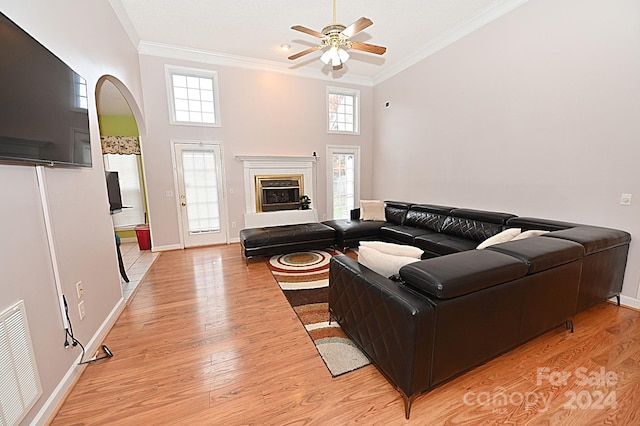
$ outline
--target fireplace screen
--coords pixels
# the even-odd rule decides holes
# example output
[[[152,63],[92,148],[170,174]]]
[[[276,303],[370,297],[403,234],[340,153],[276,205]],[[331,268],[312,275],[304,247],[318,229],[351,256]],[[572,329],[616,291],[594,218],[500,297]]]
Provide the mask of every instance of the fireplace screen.
[[[256,201],[256,212],[267,212],[285,210],[296,210],[299,208],[300,196],[304,194],[304,188],[303,175],[255,175]]]

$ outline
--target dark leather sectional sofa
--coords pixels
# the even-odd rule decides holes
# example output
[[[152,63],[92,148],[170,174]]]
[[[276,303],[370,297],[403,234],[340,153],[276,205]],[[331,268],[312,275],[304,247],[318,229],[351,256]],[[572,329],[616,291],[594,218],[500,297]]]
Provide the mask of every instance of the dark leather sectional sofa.
[[[627,232],[613,229],[540,219],[519,217],[509,214],[430,205],[420,205],[388,201],[385,206],[387,222],[364,222],[357,219],[323,222],[336,230],[336,242],[341,247],[355,246],[361,240],[379,240],[414,245],[424,250],[424,259],[400,268],[400,282],[382,276],[344,255],[332,257],[330,270],[329,305],[331,316],[400,392],[405,402],[405,416],[409,418],[411,404],[415,397],[557,326],[564,325],[573,332],[572,318],[578,312],[614,296],[619,299],[631,236]],[[481,241],[510,227],[551,231],[541,236],[498,244],[482,250],[474,250]]]

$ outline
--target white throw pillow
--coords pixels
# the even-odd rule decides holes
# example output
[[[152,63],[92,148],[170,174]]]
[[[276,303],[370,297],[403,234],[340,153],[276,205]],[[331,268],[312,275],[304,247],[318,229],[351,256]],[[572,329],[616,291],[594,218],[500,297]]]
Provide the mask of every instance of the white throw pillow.
[[[360,247],[367,247],[372,248],[382,253],[387,254],[398,256],[412,257],[420,260],[423,254],[423,250],[413,246],[390,243],[379,241],[360,241]]]
[[[400,268],[407,264],[419,261],[418,259],[411,257],[389,255],[389,254],[382,253],[372,248],[361,246],[358,251],[358,262],[377,273],[387,278],[392,276],[398,274]]]
[[[529,230],[523,232],[512,239],[513,241],[518,240],[542,235],[547,233],[550,231],[538,230]]]
[[[483,249],[490,246],[495,244],[507,242],[512,240],[521,233],[521,228],[509,228],[485,240],[476,247],[478,249]]]
[[[386,221],[384,202],[380,200],[360,200],[360,220],[369,221]]]

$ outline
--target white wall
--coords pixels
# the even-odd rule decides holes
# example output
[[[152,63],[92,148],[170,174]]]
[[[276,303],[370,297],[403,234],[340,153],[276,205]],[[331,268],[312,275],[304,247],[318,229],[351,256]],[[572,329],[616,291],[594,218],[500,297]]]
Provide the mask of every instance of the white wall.
[[[228,223],[236,222],[238,228],[230,230],[231,240],[238,241],[238,232],[243,228],[245,208],[243,163],[234,157],[238,155],[268,155],[311,156],[314,150],[320,158],[317,165],[317,194],[326,194],[326,145],[358,145],[362,147],[362,194],[369,197],[371,190],[372,107],[372,88],[348,85],[263,71],[178,60],[143,54],[140,58],[147,121],[149,131],[142,141],[143,157],[148,194],[153,245],[157,249],[174,248],[180,244],[176,198],[166,196],[166,190],[175,192],[171,159],[171,140],[222,141],[223,145],[229,212]],[[217,71],[220,96],[221,127],[170,125],[164,64],[183,67]],[[326,85],[359,88],[362,106],[360,135],[342,135],[328,134],[326,130]],[[318,209],[320,220],[326,212],[326,196],[321,195],[312,200],[312,207]]]
[[[640,238],[640,79],[640,3],[634,0],[621,0],[611,3],[594,0],[541,0],[529,2],[445,49],[374,87],[374,166],[373,185],[375,197],[509,212],[520,215],[572,221],[623,229],[633,234],[623,292],[628,298],[637,299],[640,264],[636,238]],[[621,193],[635,194],[633,206],[620,206]],[[391,101],[391,109],[381,109],[382,102]]]
[[[127,85],[140,105],[141,93],[137,52],[126,36],[107,0],[51,2],[42,0],[23,2],[0,0],[0,10],[53,52],[87,80],[89,89],[89,109],[93,168],[56,168],[44,170],[53,236],[53,249],[56,253],[63,291],[70,305],[70,314],[75,335],[82,343],[96,346],[123,300],[115,251],[114,235],[108,208],[104,171],[101,160],[98,125],[94,95],[96,82],[100,76],[107,74],[115,76]],[[51,249],[48,244],[35,166],[0,165],[0,198],[4,205],[0,212],[0,311],[24,299],[44,394],[22,423],[45,420],[81,368],[74,365],[80,354],[80,348],[63,349],[65,337],[56,295]],[[85,320],[79,321],[75,285],[80,280],[84,282]]]

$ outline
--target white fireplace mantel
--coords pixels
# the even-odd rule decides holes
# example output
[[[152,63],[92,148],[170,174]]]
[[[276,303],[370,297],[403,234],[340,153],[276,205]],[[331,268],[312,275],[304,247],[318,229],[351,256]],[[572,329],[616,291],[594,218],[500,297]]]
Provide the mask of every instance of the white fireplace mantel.
[[[318,220],[310,220],[309,214],[316,215],[315,209],[311,211],[293,210],[286,210],[279,212],[256,212],[255,175],[302,174],[304,181],[304,194],[309,196],[313,201],[315,197],[315,167],[318,156],[245,156],[239,155],[235,157],[244,163],[244,178],[246,211],[245,216],[245,227],[250,228],[308,222]]]

